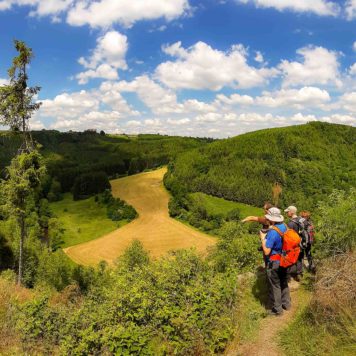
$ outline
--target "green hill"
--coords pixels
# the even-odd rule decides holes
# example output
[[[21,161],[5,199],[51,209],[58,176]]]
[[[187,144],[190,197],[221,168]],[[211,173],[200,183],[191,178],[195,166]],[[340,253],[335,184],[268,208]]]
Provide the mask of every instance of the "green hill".
[[[112,177],[140,172],[146,169],[154,168],[167,163],[178,154],[186,150],[199,147],[211,140],[207,139],[186,138],[157,135],[139,135],[135,136],[99,134],[90,130],[83,132],[64,132],[43,130],[32,132],[33,139],[41,145],[41,153],[45,156],[48,173],[59,181],[64,192],[68,191],[72,188],[75,178],[83,173],[103,171]],[[4,131],[0,133],[0,171],[9,164],[11,159],[16,153],[21,143],[20,133]]]
[[[267,199],[284,206],[294,204],[304,209],[314,207],[318,201],[323,199],[334,189],[348,190],[351,186],[356,186],[356,127],[317,122],[313,122],[305,125],[263,130],[219,141],[179,155],[171,165],[165,181],[166,185],[176,197],[184,195],[188,192],[201,192],[211,195],[260,207]]]

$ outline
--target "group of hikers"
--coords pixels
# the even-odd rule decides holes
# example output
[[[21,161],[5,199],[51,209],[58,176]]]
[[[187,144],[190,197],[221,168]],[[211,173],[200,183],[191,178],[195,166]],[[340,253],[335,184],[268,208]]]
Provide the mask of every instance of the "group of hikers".
[[[278,208],[267,202],[264,206],[265,216],[249,216],[242,220],[242,222],[258,222],[263,226],[259,234],[261,241],[261,248],[264,258],[269,291],[270,315],[283,315],[283,310],[288,310],[292,307],[288,282],[292,277],[299,282],[303,274],[303,265],[304,257],[306,257],[308,262],[308,269],[313,272],[315,268],[312,257],[311,248],[314,238],[314,232],[313,225],[310,219],[311,214],[307,211],[301,211],[298,217],[296,206],[290,206],[284,210],[290,220],[285,225],[283,216]]]

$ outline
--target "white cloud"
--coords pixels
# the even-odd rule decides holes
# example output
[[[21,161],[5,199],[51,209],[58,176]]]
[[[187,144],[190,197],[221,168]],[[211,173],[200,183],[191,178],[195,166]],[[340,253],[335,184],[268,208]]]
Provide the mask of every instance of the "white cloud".
[[[346,93],[341,96],[338,104],[339,104],[341,109],[351,112],[356,113],[356,92],[349,92],[351,93]],[[353,123],[356,124],[356,117],[354,117],[354,119]]]
[[[332,16],[336,16],[340,13],[340,8],[335,2],[324,0],[236,0],[237,2],[245,4],[249,3],[253,3],[256,7],[267,8],[273,8],[279,11],[290,10],[296,12],[308,12],[323,16],[329,15]]]
[[[168,112],[172,112],[177,110],[177,98],[175,93],[170,90],[165,89],[145,75],[134,78],[134,80],[130,82],[124,81],[113,83],[106,82],[102,84],[101,88],[105,88],[107,90],[111,90],[121,92],[135,92],[145,105],[149,108],[156,114],[163,114]]]
[[[83,130],[89,128],[105,129],[113,131],[118,128],[118,121],[139,115],[137,111],[133,110],[119,92],[114,92],[107,88],[101,88],[88,91],[84,90],[72,93],[63,93],[58,95],[53,99],[48,99],[42,100],[42,105],[35,118],[39,120],[51,119],[55,122],[49,127],[54,129],[77,130]]]
[[[175,125],[173,126],[180,125],[178,126],[182,125],[185,125],[191,122],[192,121],[188,118],[176,119],[170,119],[170,117],[167,121],[168,124],[171,125]]]
[[[292,107],[297,109],[313,107],[322,107],[326,103],[328,103],[331,99],[329,94],[326,90],[322,90],[316,87],[304,87],[298,90],[294,89],[283,89],[278,91],[272,92],[264,91],[262,96],[256,98],[256,103],[259,105],[273,108],[284,107]]]
[[[356,0],[347,0],[345,4],[345,9],[346,17],[348,20],[352,20],[356,18]]]
[[[61,13],[66,11],[70,7],[74,0],[4,0],[0,1],[0,11],[10,10],[14,6],[29,6],[35,9],[30,11],[29,16],[36,16],[40,17],[45,16],[51,16],[55,23],[59,21],[58,15]]]
[[[162,63],[156,68],[155,77],[170,88],[179,89],[202,89],[219,90],[225,86],[237,88],[247,88],[259,86],[266,84],[270,78],[277,74],[276,69],[262,68],[259,69],[248,65],[247,60],[247,50],[241,45],[233,45],[229,51],[225,52],[214,49],[204,42],[198,42],[186,50],[181,46],[181,42],[177,42],[172,45],[163,47],[163,51],[167,54],[177,58],[176,62],[170,61]]]
[[[353,44],[353,49],[356,53],[356,40]]]
[[[177,114],[192,113],[190,112],[201,113],[215,111],[216,109],[213,105],[193,99],[189,99],[179,104],[175,92],[169,89],[163,87],[146,75],[143,75],[135,78],[132,82],[122,81],[114,83],[106,82],[102,84],[101,88],[113,92],[133,92],[137,94],[139,98],[155,115]]]
[[[107,27],[115,23],[128,27],[132,26],[136,22],[142,20],[151,20],[163,17],[168,21],[178,18],[188,12],[190,8],[188,0],[134,0],[101,0],[97,1],[77,1],[74,7],[69,10],[67,18],[67,22],[71,25],[77,26],[88,25],[92,27]]]
[[[264,58],[261,52],[260,51],[256,51],[256,54],[254,60],[259,63],[263,63],[264,62]]]
[[[356,63],[355,63],[351,66],[350,67],[349,71],[350,75],[356,75]]]
[[[0,78],[0,86],[8,84],[8,80],[6,79]]]
[[[98,27],[107,28],[116,23],[128,27],[132,26],[135,22],[142,20],[152,20],[164,17],[168,22],[189,13],[190,7],[188,0],[113,0],[0,0],[0,11],[5,11],[10,9],[15,6],[28,6],[32,8],[28,15],[33,16],[50,16],[53,22],[60,22],[62,18],[58,17],[63,13],[67,13],[67,23],[74,26],[88,25],[92,27]]]
[[[218,94],[216,97],[218,101],[224,104],[233,105],[252,105],[254,102],[254,98],[250,96],[246,95],[241,95],[234,93],[236,94],[233,94],[228,97],[222,94]]]
[[[127,70],[127,65],[125,58],[128,47],[127,37],[116,31],[110,31],[97,39],[97,45],[91,56],[87,59],[83,57],[79,58],[78,62],[87,69],[87,70],[76,75],[79,84],[85,84],[92,78],[101,78],[109,80],[114,80],[118,78],[117,69]]]
[[[337,86],[341,86],[338,57],[340,56],[335,52],[322,47],[316,47],[308,46],[298,50],[297,53],[303,57],[302,62],[290,62],[286,60],[282,60],[278,68],[282,71],[284,79],[283,84],[284,87],[289,86],[322,84],[321,85],[333,84]]]

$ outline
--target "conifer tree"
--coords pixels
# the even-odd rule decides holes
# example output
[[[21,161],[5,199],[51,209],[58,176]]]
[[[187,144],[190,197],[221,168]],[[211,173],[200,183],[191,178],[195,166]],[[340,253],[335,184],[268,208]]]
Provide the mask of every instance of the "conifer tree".
[[[0,124],[7,125],[13,130],[21,131],[23,139],[22,145],[16,157],[12,159],[10,166],[7,169],[6,179],[0,182],[0,193],[5,204],[5,209],[8,215],[15,218],[19,229],[18,283],[21,284],[23,275],[24,248],[24,244],[27,233],[27,217],[30,212],[29,202],[35,200],[36,194],[40,186],[42,178],[45,172],[45,168],[42,163],[42,158],[38,151],[34,147],[29,129],[29,120],[32,114],[40,108],[40,103],[33,101],[34,97],[39,92],[40,86],[28,87],[27,83],[28,79],[27,68],[33,56],[32,49],[28,47],[24,42],[16,40],[13,42],[19,55],[13,58],[12,65],[8,71],[9,79],[9,84],[0,86]]]
[[[7,125],[13,130],[21,130],[23,137],[22,151],[28,152],[33,149],[33,145],[29,129],[29,120],[34,111],[39,109],[41,103],[35,102],[33,100],[36,94],[40,91],[40,87],[36,86],[32,87],[28,87],[28,79],[27,68],[33,57],[33,51],[22,41],[15,40],[14,44],[19,56],[13,57],[12,66],[8,69],[9,83],[0,87],[0,124]]]

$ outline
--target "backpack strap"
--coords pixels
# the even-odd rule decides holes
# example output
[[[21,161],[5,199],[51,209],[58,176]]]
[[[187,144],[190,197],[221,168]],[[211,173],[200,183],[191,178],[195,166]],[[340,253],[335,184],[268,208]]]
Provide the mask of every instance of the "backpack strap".
[[[283,232],[282,233],[280,229],[273,225],[272,227],[271,225],[271,229],[275,230],[282,238],[284,233]],[[286,227],[288,230],[288,226],[287,228],[286,224],[284,224]]]

